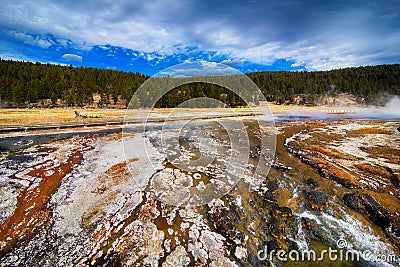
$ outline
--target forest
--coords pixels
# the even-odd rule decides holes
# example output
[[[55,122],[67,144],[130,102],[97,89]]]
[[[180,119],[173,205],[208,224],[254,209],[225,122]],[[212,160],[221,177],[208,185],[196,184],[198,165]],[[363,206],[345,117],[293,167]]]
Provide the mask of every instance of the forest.
[[[97,107],[108,107],[113,103],[123,100],[126,107],[137,89],[150,77],[141,73],[125,72],[104,69],[67,66],[7,60],[0,59],[0,99],[1,107],[28,107],[42,100],[48,100],[48,106],[91,106],[95,100],[92,95],[97,94],[101,97],[96,101]],[[348,93],[354,95],[363,103],[373,103],[380,95],[400,95],[400,64],[388,65],[369,66],[348,68],[325,71],[302,71],[298,72],[284,71],[271,71],[255,72],[247,74],[261,90],[267,101],[274,101],[279,104],[286,103],[293,103],[296,97],[301,96],[302,100],[301,104],[317,104],[316,99],[323,95],[334,95],[340,93]],[[213,84],[203,83],[192,83],[179,86],[158,100],[156,107],[174,107],[186,100],[196,97],[207,96],[221,101],[232,107],[244,105],[245,101],[234,93],[222,87]],[[145,103],[137,103],[138,106],[145,107]],[[259,100],[253,97],[254,103]],[[148,92],[149,96],[153,92]]]
[[[101,97],[99,106],[107,106],[111,99],[117,100],[118,96],[124,99],[130,99],[136,90],[149,76],[138,73],[126,72],[93,68],[88,68],[56,65],[6,60],[0,60],[0,93],[2,106],[25,106],[30,103],[35,103],[42,99],[50,99],[53,105],[57,104],[57,99],[60,99],[63,106],[84,106],[93,102],[93,93],[98,93]]]
[[[315,71],[307,72],[303,71],[297,72],[282,71],[276,72],[259,72],[249,73],[248,75],[262,90],[267,100],[282,103],[285,101],[293,102],[293,97],[299,95],[304,96],[306,102],[312,103],[320,96],[326,94],[348,93],[354,95],[367,104],[373,104],[379,98],[384,95],[400,95],[400,64],[394,64],[392,65],[386,65],[370,66],[347,68],[325,71]]]

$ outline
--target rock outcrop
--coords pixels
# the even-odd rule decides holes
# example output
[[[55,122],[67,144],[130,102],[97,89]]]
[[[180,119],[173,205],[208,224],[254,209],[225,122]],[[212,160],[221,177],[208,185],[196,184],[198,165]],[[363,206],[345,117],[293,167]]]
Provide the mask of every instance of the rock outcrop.
[[[366,194],[350,193],[346,193],[343,197],[344,202],[346,206],[354,210],[363,214],[366,214],[369,219],[375,224],[381,227],[386,228],[390,226],[391,216],[389,212],[385,209],[376,201],[370,195]]]
[[[326,194],[320,191],[303,191],[303,193],[308,202],[309,206],[310,204],[311,209],[319,210],[323,210],[327,207],[328,197]]]

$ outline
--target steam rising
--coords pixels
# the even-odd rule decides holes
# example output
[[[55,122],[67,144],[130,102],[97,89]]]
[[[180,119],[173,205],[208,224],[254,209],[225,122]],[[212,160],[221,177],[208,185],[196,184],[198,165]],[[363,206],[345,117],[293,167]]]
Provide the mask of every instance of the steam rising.
[[[400,118],[400,97],[398,96],[394,96],[381,111],[382,111],[382,114],[394,118]]]
[[[273,115],[279,121],[302,119],[307,120],[322,120],[331,119],[354,118],[388,119],[400,119],[400,96],[392,96],[384,107],[372,106],[363,106],[351,105],[339,107],[320,107],[319,109],[306,111],[300,107],[299,109],[293,108],[286,112]]]

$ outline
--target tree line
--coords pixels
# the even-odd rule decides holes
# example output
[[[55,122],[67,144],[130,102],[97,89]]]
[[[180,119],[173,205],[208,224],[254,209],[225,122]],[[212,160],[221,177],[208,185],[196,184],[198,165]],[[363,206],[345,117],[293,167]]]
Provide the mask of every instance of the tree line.
[[[276,101],[281,104],[286,101],[293,102],[295,97],[300,95],[304,97],[304,101],[312,104],[319,96],[326,94],[348,93],[354,95],[359,98],[360,101],[370,105],[383,95],[400,95],[400,64],[394,64],[392,65],[385,65],[356,67],[324,71],[317,71],[307,72],[303,71],[297,72],[282,71],[276,72],[259,72],[249,73],[248,75],[260,88],[268,101]]]
[[[34,103],[42,99],[50,99],[53,105],[59,98],[64,106],[81,106],[93,103],[93,93],[97,93],[101,95],[100,103],[106,105],[110,99],[117,100],[118,96],[124,99],[130,99],[136,90],[149,76],[138,73],[126,72],[93,68],[89,68],[57,65],[26,62],[7,60],[0,60],[0,93],[2,104],[15,105],[21,105],[29,103]]]
[[[49,99],[53,105],[60,104],[64,106],[81,106],[93,104],[93,93],[100,94],[99,106],[107,106],[112,99],[114,103],[119,99],[125,100],[127,106],[136,91],[150,76],[135,72],[124,72],[112,70],[56,65],[7,60],[0,59],[0,100],[1,106],[25,106],[30,103],[35,103],[43,99]],[[282,71],[276,72],[255,72],[247,74],[261,90],[267,100],[279,103],[293,103],[296,97],[301,96],[304,104],[313,104],[319,96],[327,94],[348,93],[355,95],[363,102],[371,103],[380,95],[384,94],[393,95],[400,95],[400,64],[384,65],[347,68],[327,71],[299,72]],[[216,99],[230,106],[243,106],[248,99],[243,99],[233,92],[215,84],[196,82],[188,84],[180,85],[157,101],[156,107],[174,107],[191,98],[205,96]],[[148,99],[157,92],[158,88],[150,88],[144,97]],[[246,96],[254,102],[258,102],[258,96]],[[138,102],[136,104],[144,107],[147,104]],[[162,79],[173,79],[167,77]]]

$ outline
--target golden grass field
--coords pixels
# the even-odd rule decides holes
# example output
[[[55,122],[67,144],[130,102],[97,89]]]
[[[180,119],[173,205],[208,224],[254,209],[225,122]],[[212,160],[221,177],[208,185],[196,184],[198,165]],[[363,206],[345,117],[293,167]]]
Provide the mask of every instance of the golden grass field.
[[[88,121],[103,121],[104,118],[83,118],[75,116],[75,110],[83,114],[94,116],[103,116],[108,119],[117,118],[122,118],[125,114],[126,110],[122,109],[90,109],[68,108],[61,108],[45,109],[34,108],[30,109],[0,109],[0,126],[11,126],[33,124],[53,123],[66,122],[77,122],[85,120]]]
[[[95,109],[73,108],[54,108],[50,109],[46,108],[32,108],[30,109],[0,109],[0,126],[14,126],[34,124],[56,123],[69,122],[101,122],[105,120],[122,120],[126,113],[126,109]],[[318,106],[309,107],[290,105],[282,105],[268,104],[268,106],[274,114],[275,113],[286,112],[292,110],[311,111],[327,109],[326,107]],[[167,114],[173,109],[156,109],[156,112],[162,114]],[[147,114],[150,110],[140,109],[136,111],[138,116]],[[249,112],[250,108],[234,108],[234,112]],[[87,115],[90,117],[88,118],[77,117],[74,112],[77,111],[81,114]],[[222,108],[218,108],[214,111],[222,111],[227,110]],[[201,109],[192,109],[189,111],[201,111]],[[100,116],[100,118],[89,118],[92,116]],[[252,110],[256,111],[261,108],[257,107]],[[182,109],[185,112],[190,110]]]

